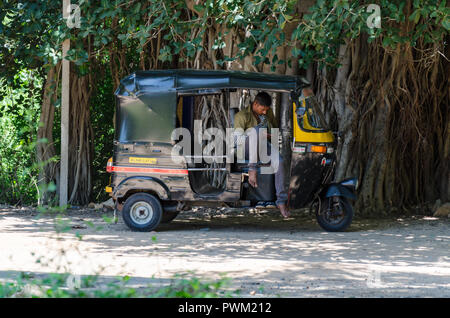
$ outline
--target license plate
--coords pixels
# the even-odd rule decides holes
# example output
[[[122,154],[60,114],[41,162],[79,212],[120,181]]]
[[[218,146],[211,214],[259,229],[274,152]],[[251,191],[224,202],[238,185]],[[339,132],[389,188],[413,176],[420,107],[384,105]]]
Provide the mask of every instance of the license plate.
[[[129,157],[129,163],[146,164],[155,164],[157,163],[157,159],[155,158],[151,158],[133,157]]]

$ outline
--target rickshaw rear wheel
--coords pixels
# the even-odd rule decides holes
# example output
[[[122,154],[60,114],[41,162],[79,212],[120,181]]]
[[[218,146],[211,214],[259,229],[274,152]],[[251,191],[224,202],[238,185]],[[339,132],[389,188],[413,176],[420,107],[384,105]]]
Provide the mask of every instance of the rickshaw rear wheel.
[[[127,198],[122,210],[122,216],[125,223],[132,231],[149,232],[155,229],[161,223],[163,210],[160,201],[153,195],[146,193],[136,193]]]
[[[318,222],[321,227],[327,231],[332,232],[337,232],[346,230],[351,223],[354,214],[353,209],[350,203],[343,197],[336,196],[332,197],[326,198],[317,206],[316,213],[316,217]]]

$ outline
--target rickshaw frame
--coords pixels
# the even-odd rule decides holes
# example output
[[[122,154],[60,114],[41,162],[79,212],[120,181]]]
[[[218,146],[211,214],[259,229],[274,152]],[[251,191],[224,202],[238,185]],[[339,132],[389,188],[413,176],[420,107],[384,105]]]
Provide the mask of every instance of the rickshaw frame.
[[[107,188],[119,211],[133,208],[125,205],[128,199],[137,194],[146,194],[159,201],[160,206],[141,208],[149,214],[161,214],[151,227],[136,227],[124,216],[127,225],[134,230],[152,230],[165,218],[166,222],[186,207],[195,205],[210,206],[222,202],[230,206],[249,206],[249,198],[265,197],[270,199],[274,195],[265,195],[272,190],[262,187],[257,194],[246,182],[246,172],[245,165],[238,166],[226,162],[226,185],[221,193],[201,193],[192,187],[195,177],[211,168],[191,166],[185,163],[174,163],[172,134],[178,123],[182,127],[190,125],[189,120],[193,119],[194,96],[228,93],[228,117],[230,115],[229,95],[231,91],[242,89],[273,92],[280,93],[279,123],[282,140],[281,153],[292,160],[286,160],[289,183],[289,205],[294,208],[299,208],[318,200],[319,207],[316,215],[321,216],[321,203],[329,198],[355,199],[356,180],[348,179],[343,183],[332,183],[325,187],[334,174],[336,141],[329,129],[310,127],[306,129],[302,123],[308,123],[308,113],[301,118],[295,116],[295,110],[301,108],[298,99],[304,89],[311,85],[304,77],[233,71],[172,70],[156,70],[152,71],[138,71],[123,79],[115,93],[116,104],[114,154],[107,166],[107,171],[111,173],[111,183]],[[336,229],[343,230],[351,221],[351,216],[349,223]],[[270,175],[267,180],[264,184],[270,184]],[[316,148],[320,149],[319,153],[312,151]]]

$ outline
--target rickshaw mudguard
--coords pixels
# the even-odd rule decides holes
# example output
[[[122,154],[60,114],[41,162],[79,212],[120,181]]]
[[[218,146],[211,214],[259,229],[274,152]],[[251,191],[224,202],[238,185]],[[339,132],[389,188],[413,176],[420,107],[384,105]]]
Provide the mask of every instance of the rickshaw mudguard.
[[[296,209],[304,207],[313,200],[316,192],[321,186],[325,176],[332,167],[331,163],[334,158],[333,154],[301,153],[297,153],[293,152],[291,158],[289,188],[289,208]]]
[[[119,185],[114,189],[113,196],[117,199],[124,197],[129,191],[134,190],[141,190],[144,192],[148,191],[154,193],[162,200],[170,200],[170,191],[168,187],[161,180],[157,178],[146,176],[133,176],[125,179],[121,181]]]
[[[352,200],[356,200],[356,196],[351,190],[344,186],[338,183],[333,183],[328,186],[323,193],[324,193],[323,197],[327,198],[329,197],[338,196],[347,198]]]

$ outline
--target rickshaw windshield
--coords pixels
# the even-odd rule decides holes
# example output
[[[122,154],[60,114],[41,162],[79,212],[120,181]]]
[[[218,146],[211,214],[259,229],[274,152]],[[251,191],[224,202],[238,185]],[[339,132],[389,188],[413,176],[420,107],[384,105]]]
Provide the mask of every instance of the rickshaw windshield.
[[[315,131],[319,130],[321,131],[325,130],[329,130],[327,122],[320,108],[319,104],[315,95],[313,95],[312,91],[308,89],[304,89],[302,94],[299,99],[296,112],[300,127],[309,130]]]
[[[311,96],[305,99],[306,109],[309,124],[313,127],[319,129],[328,130],[328,126],[324,116],[321,110],[318,102],[316,96]]]

